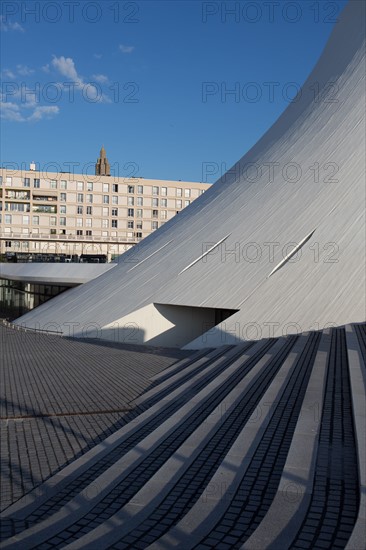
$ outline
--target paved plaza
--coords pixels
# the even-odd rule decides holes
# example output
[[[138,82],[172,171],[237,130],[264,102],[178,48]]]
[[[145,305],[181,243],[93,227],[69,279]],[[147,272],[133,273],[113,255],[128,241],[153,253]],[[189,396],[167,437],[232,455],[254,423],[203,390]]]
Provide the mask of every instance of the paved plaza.
[[[365,382],[366,326],[362,324],[187,353],[176,350],[132,347],[85,340],[81,341],[1,327],[2,451],[2,548],[23,549],[85,548],[226,549],[237,548],[277,550],[311,548],[363,550],[365,537]]]
[[[1,447],[1,510],[7,507],[78,456],[82,454],[136,416],[142,409],[131,404],[134,398],[149,387],[151,377],[188,353],[177,350],[163,350],[138,347],[69,339],[16,330],[0,325],[1,359],[0,382],[1,401],[0,407]]]

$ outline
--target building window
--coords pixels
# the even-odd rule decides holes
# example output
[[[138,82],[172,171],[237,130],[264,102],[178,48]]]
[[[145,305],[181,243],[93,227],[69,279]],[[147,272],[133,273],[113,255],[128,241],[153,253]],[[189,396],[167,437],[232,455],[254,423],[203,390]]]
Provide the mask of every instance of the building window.
[[[112,204],[118,204],[118,197],[117,195],[113,195],[112,198]]]
[[[50,234],[52,235],[56,235],[56,229],[50,229]]]
[[[109,220],[107,219],[102,219],[102,227],[104,228],[108,228],[109,224]]]
[[[143,216],[143,210],[141,209],[137,209],[136,214],[137,218],[142,218]]]
[[[50,219],[50,224],[51,226],[55,226],[57,223],[57,218],[53,216],[51,216]]]
[[[182,197],[182,188],[177,188],[176,191],[176,196],[178,197]]]
[[[103,195],[103,203],[105,204],[109,204],[109,196],[107,195]]]
[[[154,207],[158,207],[159,203],[159,199],[157,198],[153,198],[152,201],[152,206]]]
[[[190,200],[186,200],[183,202],[185,202],[185,206],[186,208],[189,204],[190,206]]]
[[[128,188],[128,192],[129,194],[133,194],[135,189],[135,186],[133,186],[129,185]]]
[[[8,176],[6,176],[6,185],[8,186],[12,186],[12,177]]]
[[[87,194],[86,197],[86,202],[89,203],[93,203],[93,195],[91,194]]]
[[[28,215],[24,215],[23,218],[23,224],[25,225],[29,224],[29,219],[30,219]]]
[[[137,193],[139,194],[143,194],[143,187],[142,185],[138,185],[137,188]]]
[[[10,214],[5,214],[5,224],[11,224],[12,222],[12,215]]]
[[[103,207],[102,211],[103,213],[103,217],[108,217],[109,215],[109,208],[107,207]]]
[[[152,190],[152,194],[155,195],[159,195],[159,187],[157,186],[153,186]]]
[[[88,215],[92,215],[92,208],[91,206],[87,206],[86,209],[86,214]]]
[[[168,211],[165,210],[161,211],[161,219],[167,219],[167,212]]]
[[[82,215],[83,213],[83,208],[82,206],[78,206],[77,209],[77,213],[78,215]]]
[[[161,207],[162,207],[166,208],[167,206],[167,199],[161,199]]]
[[[77,196],[77,202],[82,203],[84,199],[84,195],[82,193],[78,193]]]
[[[93,182],[87,182],[87,190],[88,192],[92,192],[93,190]]]
[[[1,188],[3,182],[3,178],[1,175],[0,177],[0,186]]]
[[[154,230],[158,229],[158,223],[157,221],[153,221],[152,224],[152,230]]]
[[[127,224],[128,229],[133,229],[134,227],[134,222],[132,221],[128,221]]]
[[[117,228],[118,226],[118,221],[117,219],[113,219],[111,223],[112,224],[112,228]]]
[[[137,206],[143,206],[143,197],[137,197]]]
[[[50,188],[53,189],[57,189],[57,181],[55,180],[50,180]]]
[[[40,179],[36,178],[33,181],[34,188],[40,188]]]
[[[158,210],[152,210],[152,217],[154,218],[158,218]]]
[[[62,214],[66,214],[66,205],[60,205],[59,210],[61,215]],[[81,208],[83,207],[79,207],[77,208]]]
[[[199,190],[199,196],[203,194],[205,191],[206,190],[203,189]]]
[[[86,236],[92,236],[92,231],[90,230],[86,230]]]
[[[107,183],[103,183],[103,193],[109,193],[109,184]]]
[[[26,187],[30,187],[30,178],[24,178],[23,181],[23,186]]]
[[[181,209],[182,207],[182,200],[178,199],[176,201],[176,208],[177,208]]]
[[[116,208],[112,208],[112,216],[118,216],[118,209]]]
[[[66,217],[60,217],[59,221],[60,225],[66,226]]]
[[[65,190],[67,189],[67,181],[65,180],[61,180],[60,183],[60,189]]]
[[[112,189],[114,193],[118,193],[118,184],[113,184],[112,187]]]
[[[60,193],[60,201],[65,202],[66,202],[66,193]]]
[[[10,248],[12,245],[11,241],[5,241],[5,247]]]
[[[167,187],[161,187],[161,195],[163,196],[167,196]]]
[[[128,208],[128,217],[134,217],[134,209],[132,208]]]
[[[188,198],[191,196],[191,190],[189,189],[185,189],[184,191],[184,195],[187,199]]]
[[[86,227],[92,227],[92,220],[91,218],[87,218],[86,221]]]
[[[77,181],[77,190],[79,191],[83,191],[83,182],[81,181]]]
[[[35,225],[39,225],[39,216],[33,216],[32,219],[32,224]]]
[[[102,237],[108,237],[108,231],[102,231]]]
[[[141,232],[137,232],[136,235],[137,238],[141,239],[142,237],[142,233]]]
[[[137,230],[138,229],[142,229],[142,222],[137,222],[136,225]]]
[[[128,206],[134,206],[134,197],[128,197]]]
[[[83,230],[77,230],[76,232],[77,236],[82,236],[83,234]]]
[[[83,219],[81,218],[77,218],[76,221],[76,226],[78,227],[82,227],[83,225]]]

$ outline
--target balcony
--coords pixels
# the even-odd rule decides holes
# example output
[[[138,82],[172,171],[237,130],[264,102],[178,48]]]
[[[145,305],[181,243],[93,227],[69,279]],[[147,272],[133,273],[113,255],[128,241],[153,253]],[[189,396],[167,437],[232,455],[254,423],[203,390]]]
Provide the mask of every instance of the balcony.
[[[49,213],[53,214],[57,213],[57,208],[56,206],[46,205],[40,205],[36,206],[33,206],[32,209],[33,213]]]
[[[11,203],[5,203],[5,211],[8,212],[13,212],[17,213],[18,212],[30,212],[30,204],[28,203],[17,202],[13,202]]]
[[[39,201],[46,202],[53,201],[53,202],[57,201],[57,196],[52,195],[34,195],[33,193],[33,201]]]
[[[15,200],[22,201],[26,200],[30,200],[30,193],[25,191],[12,191],[6,190],[5,193],[5,199]]]

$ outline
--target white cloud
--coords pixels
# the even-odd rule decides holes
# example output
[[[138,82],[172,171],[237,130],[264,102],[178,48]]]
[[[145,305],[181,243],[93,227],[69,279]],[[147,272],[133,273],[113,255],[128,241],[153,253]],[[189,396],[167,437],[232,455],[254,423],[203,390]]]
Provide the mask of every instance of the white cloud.
[[[43,72],[48,73],[50,72],[50,66],[47,62],[47,64],[42,66],[41,69]]]
[[[66,58],[63,56],[58,57],[54,56],[52,63],[53,67],[60,72],[60,73],[79,87],[79,91],[83,91],[83,95],[87,97],[90,103],[111,103],[111,99],[100,90],[96,89],[94,94],[92,90],[93,86],[92,82],[85,81],[77,72],[73,58]],[[108,81],[108,76],[100,74],[93,75],[94,82],[98,82],[100,84],[106,84]],[[98,88],[95,83],[95,88]]]
[[[102,54],[100,54],[94,53],[94,57],[97,59],[101,59],[102,58]]]
[[[36,107],[39,102],[40,98],[39,99],[39,94],[33,90],[25,87],[26,88],[22,88],[20,94],[19,93],[22,104],[22,107],[27,108],[32,108]]]
[[[75,64],[72,58],[66,58],[63,56],[58,57],[60,58],[54,57],[52,61],[52,65],[65,77],[79,85],[83,85],[83,77],[79,76],[75,67]]]
[[[21,114],[19,106],[17,104],[9,102],[5,102],[1,101],[0,104],[0,108],[1,118],[5,119],[6,120],[10,120],[19,122],[23,122],[25,120],[23,116]]]
[[[16,75],[11,71],[7,69],[4,69],[3,72],[3,76],[6,78],[15,79],[16,77]]]
[[[132,52],[135,48],[134,46],[129,46],[122,44],[119,45],[119,50],[123,53],[124,53],[128,54]]]
[[[9,102],[0,102],[0,110],[2,119],[7,120],[18,122],[37,122],[43,119],[49,119],[57,115],[60,110],[58,106],[36,106],[31,114],[27,116],[25,116],[22,114],[20,106],[17,104]]]
[[[34,73],[35,71],[27,66],[26,65],[18,64],[17,67],[17,72],[22,76],[28,76]]]
[[[95,74],[93,75],[92,76],[93,80],[102,84],[107,83],[108,83],[109,80],[108,77],[102,74]]]
[[[17,22],[13,23],[9,21],[7,21],[5,17],[2,14],[0,17],[0,30],[4,32],[13,31],[15,31],[24,32],[24,28],[18,23]]]
[[[44,118],[45,118],[49,119],[58,114],[60,110],[58,106],[39,106],[34,109],[34,110],[32,114],[27,119],[27,121],[32,122],[39,121]]]

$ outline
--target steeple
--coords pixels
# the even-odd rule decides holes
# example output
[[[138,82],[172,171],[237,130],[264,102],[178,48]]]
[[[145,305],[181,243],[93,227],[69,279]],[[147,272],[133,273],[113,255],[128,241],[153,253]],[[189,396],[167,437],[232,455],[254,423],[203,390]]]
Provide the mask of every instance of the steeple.
[[[99,157],[95,166],[95,174],[98,175],[106,176],[110,176],[110,165],[106,156],[106,152],[103,144],[102,147],[100,151],[100,157]]]

